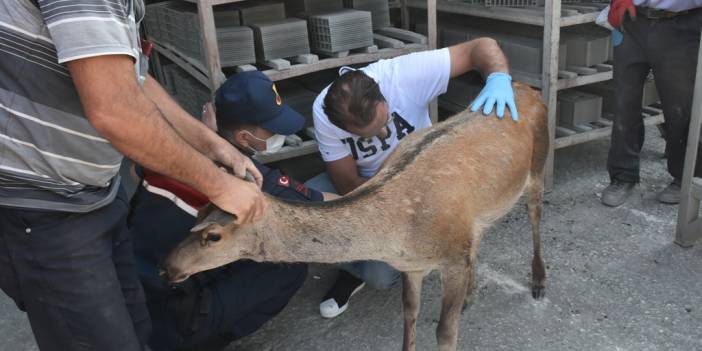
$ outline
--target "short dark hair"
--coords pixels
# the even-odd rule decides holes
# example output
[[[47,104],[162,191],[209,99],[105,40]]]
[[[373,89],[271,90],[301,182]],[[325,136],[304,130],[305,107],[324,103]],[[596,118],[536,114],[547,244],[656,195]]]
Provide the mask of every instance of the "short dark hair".
[[[324,104],[323,108],[325,113],[331,122],[338,127],[343,129],[350,125],[358,127],[364,127],[374,119],[377,104],[386,100],[380,91],[379,85],[370,77],[361,71],[352,71],[342,75],[331,84],[324,99]]]

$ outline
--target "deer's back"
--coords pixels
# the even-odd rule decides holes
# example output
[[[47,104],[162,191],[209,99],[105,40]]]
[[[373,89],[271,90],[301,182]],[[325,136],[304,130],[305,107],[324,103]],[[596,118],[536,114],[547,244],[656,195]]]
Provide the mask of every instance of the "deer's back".
[[[516,84],[515,90],[520,116],[519,122],[514,122],[507,116],[501,119],[476,113],[463,112],[428,129],[416,132],[401,143],[378,174],[367,183],[367,187],[379,186],[386,199],[398,203],[409,218],[426,217],[424,223],[429,226],[458,221],[457,216],[468,216],[464,221],[471,221],[471,216],[485,221],[490,221],[504,214],[518,198],[527,183],[534,158],[535,145],[548,137],[545,108],[537,92],[527,87]]]

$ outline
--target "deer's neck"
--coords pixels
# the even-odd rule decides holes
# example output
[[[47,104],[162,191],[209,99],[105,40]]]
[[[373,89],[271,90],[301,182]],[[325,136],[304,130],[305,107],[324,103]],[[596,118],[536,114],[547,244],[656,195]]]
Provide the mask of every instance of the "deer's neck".
[[[373,202],[368,198],[336,205],[330,204],[320,206],[300,204],[292,204],[276,201],[271,202],[268,218],[262,222],[262,234],[264,238],[265,254],[270,257],[262,257],[266,261],[335,263],[362,260],[382,260],[395,253],[388,252],[397,246],[388,244],[389,232],[392,228],[385,217],[387,212],[382,205],[381,197],[374,197]]]

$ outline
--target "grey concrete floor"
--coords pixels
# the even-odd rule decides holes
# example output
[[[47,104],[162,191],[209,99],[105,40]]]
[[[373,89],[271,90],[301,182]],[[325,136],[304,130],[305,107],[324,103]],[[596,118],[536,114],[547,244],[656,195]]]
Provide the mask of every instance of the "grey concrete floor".
[[[670,182],[662,155],[664,146],[655,128],[649,128],[642,158],[642,182],[633,197],[622,207],[614,209],[600,205],[599,196],[609,182],[604,166],[609,144],[607,140],[591,142],[561,150],[557,153],[555,190],[546,195],[542,228],[544,257],[547,262],[548,285],[545,300],[534,301],[529,293],[531,249],[531,233],[525,209],[521,203],[486,233],[479,256],[474,303],[462,314],[459,342],[459,350],[522,350],[526,351],[597,350],[627,351],[632,350],[702,350],[702,243],[684,250],[672,242],[678,207],[659,204],[654,196]],[[254,334],[231,345],[228,350],[246,351],[291,350],[400,350],[402,337],[401,287],[397,286],[388,291],[363,290],[353,297],[348,312],[332,320],[325,320],[318,315],[318,302],[337,274],[332,266],[313,265],[306,283],[284,311]],[[36,350],[33,337],[25,316],[16,310],[10,300],[0,293],[0,350]],[[440,309],[440,286],[437,274],[431,274],[425,280],[422,296],[422,307],[417,328],[417,350],[436,350],[434,333]]]

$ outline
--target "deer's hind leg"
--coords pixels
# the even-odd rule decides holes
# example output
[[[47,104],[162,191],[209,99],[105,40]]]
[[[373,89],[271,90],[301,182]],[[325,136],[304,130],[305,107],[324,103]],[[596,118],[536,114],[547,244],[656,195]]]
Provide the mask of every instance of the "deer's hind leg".
[[[461,261],[454,264],[445,266],[440,269],[443,288],[443,294],[441,314],[438,327],[436,331],[439,348],[440,351],[455,351],[457,346],[458,330],[462,307],[464,304],[469,284],[470,271],[472,270],[472,260]]]
[[[532,229],[533,249],[532,272],[532,297],[539,300],[545,296],[546,276],[545,265],[541,255],[540,226],[544,185],[543,171],[541,174],[531,178],[526,190],[527,192],[527,208]]]
[[[536,128],[534,132],[534,141],[532,153],[532,162],[526,191],[527,199],[527,208],[532,228],[533,248],[532,273],[532,296],[537,299],[543,298],[545,294],[546,276],[544,261],[541,256],[540,227],[544,186],[544,181],[545,167],[548,155],[549,145],[549,134],[547,125],[546,110],[543,105],[540,112],[542,114],[540,119],[541,123]]]
[[[464,310],[473,302],[473,294],[476,284],[476,271],[477,267],[475,263],[482,239],[484,228],[479,225],[473,225],[472,231],[472,235],[469,239],[468,251],[467,268],[467,286],[463,310]]]
[[[470,266],[468,274],[468,286],[467,286],[465,298],[463,306],[462,311],[464,311],[472,304],[473,300],[473,292],[475,288],[476,284],[476,265],[474,264]]]
[[[420,271],[418,272],[405,272],[402,274],[403,286],[404,333],[403,346],[403,351],[414,351],[416,348],[416,324],[420,307],[421,292],[422,282],[426,272]]]

